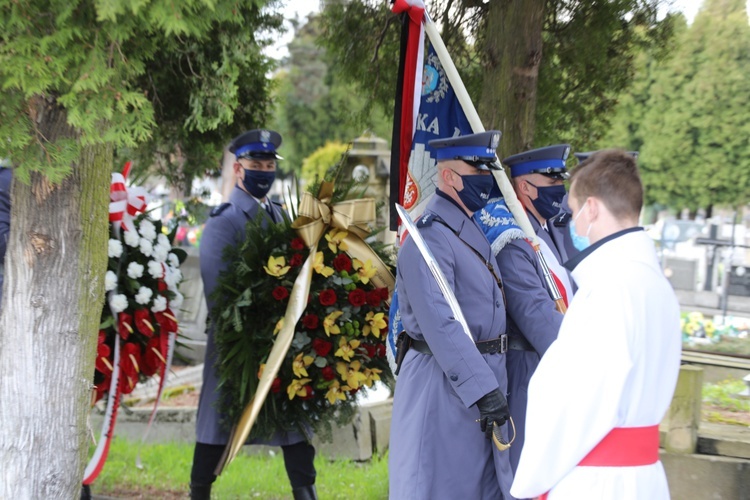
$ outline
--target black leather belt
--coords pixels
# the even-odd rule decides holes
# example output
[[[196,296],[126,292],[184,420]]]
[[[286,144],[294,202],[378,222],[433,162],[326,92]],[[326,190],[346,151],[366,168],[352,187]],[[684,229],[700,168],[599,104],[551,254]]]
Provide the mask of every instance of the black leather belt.
[[[534,347],[530,343],[526,338],[520,335],[514,335],[512,334],[508,336],[508,349],[514,350],[527,351],[535,351]]]
[[[509,347],[508,335],[504,334],[495,339],[484,341],[479,341],[475,343],[480,354],[487,354],[506,353]],[[412,340],[410,347],[418,352],[429,355],[433,354],[427,343],[425,341],[417,340]]]

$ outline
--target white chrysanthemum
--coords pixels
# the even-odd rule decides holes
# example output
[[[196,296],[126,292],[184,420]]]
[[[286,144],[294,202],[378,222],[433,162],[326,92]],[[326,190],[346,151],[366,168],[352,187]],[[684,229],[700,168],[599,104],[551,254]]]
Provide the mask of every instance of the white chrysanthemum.
[[[169,240],[165,234],[161,233],[157,235],[157,244],[163,246],[167,247],[171,250],[171,246]]]
[[[143,305],[147,305],[149,302],[153,294],[153,290],[143,286],[139,288],[138,294],[135,297],[136,302]]]
[[[118,258],[122,255],[123,249],[122,243],[118,240],[114,239],[109,239],[108,246],[108,256],[111,258]]]
[[[123,232],[124,238],[126,244],[131,247],[138,247],[140,243],[140,237],[137,232],[138,231],[132,230],[127,230]]]
[[[170,289],[174,289],[181,282],[182,278],[182,274],[180,270],[175,268],[170,268],[169,272],[166,273],[164,279]]]
[[[153,260],[148,262],[148,271],[151,276],[155,279],[164,277],[164,266],[159,262]]]
[[[175,296],[170,302],[170,306],[174,309],[179,309],[183,303],[184,300],[184,296],[179,292],[175,292]]]
[[[127,268],[127,274],[130,278],[135,279],[139,278],[143,276],[144,266],[135,262],[131,262]]]
[[[139,232],[143,238],[146,238],[149,242],[153,242],[157,237],[155,225],[150,221],[145,219],[140,222],[139,227]]]
[[[154,297],[153,305],[151,309],[154,312],[161,312],[165,310],[167,306],[167,299],[163,296],[160,295],[155,298]]]
[[[178,268],[180,264],[179,259],[176,254],[172,253],[169,253],[168,258],[169,265],[174,268]]]
[[[105,273],[105,291],[109,291],[114,290],[117,286],[118,281],[117,276],[113,271],[110,270]]]
[[[151,242],[144,238],[141,238],[139,244],[140,250],[141,252],[144,256],[149,257],[153,254],[153,246]]]
[[[115,314],[119,313],[125,310],[128,305],[128,301],[125,295],[121,294],[116,294],[111,296],[109,303],[112,310]]]
[[[153,259],[158,262],[165,262],[169,253],[170,247],[159,244],[154,247],[153,252]]]

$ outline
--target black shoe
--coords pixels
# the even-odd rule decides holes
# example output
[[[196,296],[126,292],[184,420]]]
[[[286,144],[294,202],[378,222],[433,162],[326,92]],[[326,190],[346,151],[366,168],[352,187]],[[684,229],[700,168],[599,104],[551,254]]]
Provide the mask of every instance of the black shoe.
[[[90,485],[82,485],[80,496],[80,500],[91,500],[92,498],[91,494]]]
[[[211,496],[211,489],[212,485],[190,484],[190,500],[210,500]]]
[[[315,485],[308,485],[310,486],[305,486],[293,488],[293,496],[294,500],[318,500]]]

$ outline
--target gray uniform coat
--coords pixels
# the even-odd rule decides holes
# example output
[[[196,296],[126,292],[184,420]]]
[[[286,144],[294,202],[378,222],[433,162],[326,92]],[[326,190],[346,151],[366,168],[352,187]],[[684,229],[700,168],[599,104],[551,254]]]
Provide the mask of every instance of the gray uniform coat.
[[[434,355],[425,354],[412,350],[408,351],[402,365],[395,391],[390,441],[389,463],[390,499],[510,499],[509,492],[512,476],[507,452],[500,453],[484,435],[476,421],[480,417],[475,402],[494,388],[506,393],[505,354],[479,354],[473,341],[494,339],[505,331],[505,311],[502,294],[491,273],[469,245],[486,260],[493,259],[490,244],[477,224],[452,201],[437,192],[427,205],[425,215],[418,221],[421,233],[454,291],[474,339],[469,339],[456,319],[413,240],[408,238],[398,254],[397,285],[404,329],[414,339],[426,341]],[[507,424],[502,429],[507,438]]]
[[[223,250],[229,245],[238,245],[244,238],[247,221],[254,219],[260,209],[259,203],[251,196],[236,186],[230,194],[229,203],[221,206],[214,210],[206,225],[201,239],[200,256],[201,275],[209,311],[213,310],[214,302],[210,297],[216,287],[219,274],[228,267],[223,258]],[[219,395],[216,390],[218,379],[215,367],[217,357],[213,329],[209,327],[202,385],[197,416],[197,442],[208,444],[221,445],[228,443],[228,433],[220,424],[220,415],[214,406]],[[263,443],[279,446],[292,444],[305,440],[300,433],[276,433],[270,442]],[[280,207],[272,203],[274,222],[281,222],[284,217]],[[266,214],[267,223],[271,223],[271,217]],[[257,440],[252,443],[262,443]]]
[[[503,276],[507,298],[508,322],[509,333],[524,336],[536,351],[509,350],[507,356],[508,387],[509,395],[508,401],[511,415],[514,421],[516,430],[516,438],[510,450],[510,459],[514,472],[517,466],[524,441],[528,384],[543,354],[556,338],[564,316],[555,309],[555,304],[548,291],[545,278],[536,256],[530,244],[525,240],[516,239],[512,241],[500,250],[497,257],[497,264]],[[534,216],[529,214],[530,221],[538,237],[545,241],[560,263],[564,260],[549,234],[542,227]]]

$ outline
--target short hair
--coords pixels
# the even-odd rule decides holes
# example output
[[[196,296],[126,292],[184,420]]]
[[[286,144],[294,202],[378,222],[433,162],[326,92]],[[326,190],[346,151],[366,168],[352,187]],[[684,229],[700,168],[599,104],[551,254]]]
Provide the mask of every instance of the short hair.
[[[609,149],[596,152],[571,171],[571,193],[581,205],[588,197],[593,196],[599,198],[615,218],[638,218],[643,204],[643,187],[635,158],[623,150],[615,149]]]

